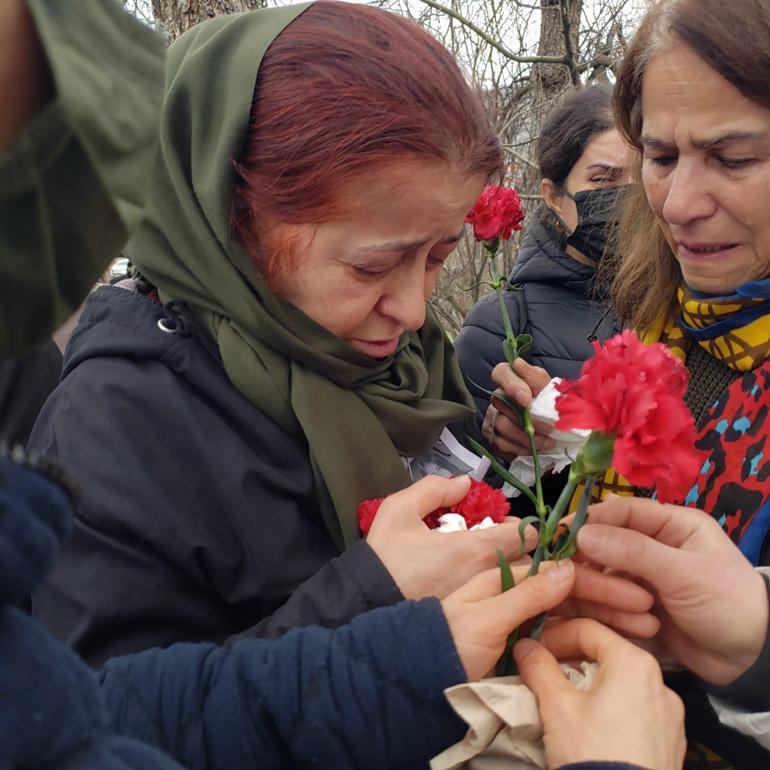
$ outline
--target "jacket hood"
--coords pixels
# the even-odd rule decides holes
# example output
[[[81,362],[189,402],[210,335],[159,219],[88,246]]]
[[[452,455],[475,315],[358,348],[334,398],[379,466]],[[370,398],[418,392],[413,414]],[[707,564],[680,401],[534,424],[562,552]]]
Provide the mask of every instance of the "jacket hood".
[[[585,296],[590,292],[596,269],[579,262],[564,252],[555,242],[553,237],[540,222],[533,222],[521,245],[517,260],[509,278],[510,285],[534,282],[543,283],[554,283]]]
[[[129,287],[103,286],[92,293],[85,304],[82,313],[65,351],[62,379],[69,375],[75,368],[88,359],[103,357],[117,357],[160,361],[207,391],[212,375],[221,379],[221,363],[206,336],[202,334],[192,334],[192,322],[188,314],[170,304],[165,306],[155,299],[141,294]]]

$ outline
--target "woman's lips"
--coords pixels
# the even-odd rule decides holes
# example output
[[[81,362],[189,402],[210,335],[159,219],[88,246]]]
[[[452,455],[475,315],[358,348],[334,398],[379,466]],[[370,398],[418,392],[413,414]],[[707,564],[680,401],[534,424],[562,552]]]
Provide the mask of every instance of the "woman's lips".
[[[371,341],[356,339],[349,340],[351,346],[371,357],[378,358],[384,358],[390,356],[396,351],[399,341],[399,337],[395,337],[387,340]]]
[[[725,256],[727,253],[736,248],[740,244],[728,243],[705,243],[678,241],[679,258],[695,261],[706,261],[717,260]]]

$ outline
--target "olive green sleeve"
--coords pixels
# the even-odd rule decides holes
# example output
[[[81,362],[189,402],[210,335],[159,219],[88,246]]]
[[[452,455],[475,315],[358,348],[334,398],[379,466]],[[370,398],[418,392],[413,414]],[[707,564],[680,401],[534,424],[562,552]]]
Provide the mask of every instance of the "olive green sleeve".
[[[6,356],[49,334],[75,311],[111,259],[119,253],[131,230],[139,220],[156,151],[158,118],[163,88],[164,43],[160,37],[127,14],[115,0],[27,0],[52,74],[56,95],[0,159],[0,357]]]

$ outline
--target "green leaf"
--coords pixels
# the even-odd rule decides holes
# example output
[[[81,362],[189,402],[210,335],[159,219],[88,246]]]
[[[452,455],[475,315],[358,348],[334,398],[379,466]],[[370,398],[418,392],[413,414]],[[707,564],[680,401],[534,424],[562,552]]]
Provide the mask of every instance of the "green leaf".
[[[496,548],[497,561],[501,574],[501,587],[503,593],[515,587],[515,580],[510,565],[502,551]]]
[[[523,357],[525,353],[532,348],[533,340],[532,336],[528,334],[522,334],[517,336],[516,341],[516,345],[519,357]]]
[[[490,396],[494,395],[495,391],[487,389],[476,382],[469,376],[467,376],[468,382],[480,391]]]
[[[461,291],[467,292],[472,291],[481,286],[487,286],[494,291],[495,287],[491,282],[485,281],[481,281],[469,287],[459,287]]]
[[[494,390],[490,390],[482,386],[473,380],[471,377],[467,376],[467,381],[481,392],[491,397],[493,396],[507,406],[513,411],[521,416],[523,415],[523,407],[513,401],[505,394]]]
[[[524,531],[529,524],[542,524],[541,519],[535,515],[531,515],[522,519],[519,524],[518,531],[519,537],[521,542],[518,554],[520,556],[524,555],[525,539]]]
[[[515,665],[511,653],[512,649],[518,638],[518,629],[508,635],[505,649],[496,666],[496,672],[497,676],[505,676],[515,674]],[[501,587],[503,593],[515,587],[515,580],[510,565],[502,551],[500,549],[496,549],[497,560],[501,575]]]
[[[524,346],[531,346],[533,341],[532,335],[524,333],[525,334],[519,334],[516,338],[516,343],[517,347],[521,348]]]

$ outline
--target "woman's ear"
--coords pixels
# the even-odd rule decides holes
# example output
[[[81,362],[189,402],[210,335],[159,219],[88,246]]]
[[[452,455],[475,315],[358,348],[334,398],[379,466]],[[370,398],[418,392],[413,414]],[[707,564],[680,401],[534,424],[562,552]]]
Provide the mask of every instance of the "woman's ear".
[[[563,214],[562,205],[563,194],[558,186],[549,178],[543,178],[541,181],[540,192],[543,200],[547,207],[557,215]]]

